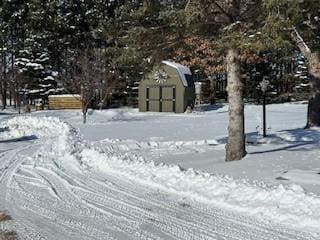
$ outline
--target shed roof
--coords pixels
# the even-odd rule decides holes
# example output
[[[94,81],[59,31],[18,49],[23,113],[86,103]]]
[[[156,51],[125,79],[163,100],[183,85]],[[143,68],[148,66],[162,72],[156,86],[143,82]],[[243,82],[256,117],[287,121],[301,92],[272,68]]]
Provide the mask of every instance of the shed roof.
[[[162,61],[163,64],[170,66],[176,69],[178,72],[182,81],[184,86],[186,87],[188,86],[188,82],[185,75],[192,75],[190,69],[187,67],[178,63],[167,61]]]

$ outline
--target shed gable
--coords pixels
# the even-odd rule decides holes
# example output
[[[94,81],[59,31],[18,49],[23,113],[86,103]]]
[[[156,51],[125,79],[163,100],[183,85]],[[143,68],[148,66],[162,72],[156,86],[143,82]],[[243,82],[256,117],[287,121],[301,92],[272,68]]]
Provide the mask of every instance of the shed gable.
[[[189,68],[180,64],[174,62],[166,61],[162,61],[162,63],[175,69],[178,73],[182,82],[185,87],[191,86],[193,86],[189,84],[192,84],[191,76],[192,74]]]

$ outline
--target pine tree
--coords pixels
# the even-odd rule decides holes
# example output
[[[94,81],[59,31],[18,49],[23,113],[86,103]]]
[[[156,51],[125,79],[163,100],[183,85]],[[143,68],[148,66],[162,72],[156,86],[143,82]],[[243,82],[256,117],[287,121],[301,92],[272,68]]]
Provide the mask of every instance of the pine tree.
[[[217,37],[220,48],[224,49],[226,53],[228,81],[227,87],[229,104],[229,115],[228,140],[226,148],[226,160],[229,161],[242,159],[246,155],[245,144],[244,124],[243,81],[241,78],[240,55],[240,50],[254,49],[256,50],[260,32],[259,32],[264,16],[262,9],[262,2],[258,0],[256,1],[215,0],[215,1],[202,0],[198,2],[192,2],[189,6],[190,10],[189,12],[190,24],[195,26],[195,31],[200,31]]]
[[[124,80],[127,85],[126,92],[129,104],[135,104],[134,97],[137,96],[137,85],[142,78],[144,73],[148,72],[154,65],[159,64],[162,60],[167,58],[177,44],[182,41],[181,34],[183,34],[183,20],[181,12],[184,6],[183,1],[178,1],[140,0],[138,1],[125,1],[113,5],[113,16],[105,20],[101,25],[104,26],[104,33],[107,38],[106,58],[108,61],[109,68],[113,71],[118,71],[121,77],[119,79],[121,86]]]
[[[14,97],[15,105],[19,104],[19,81],[18,72],[15,66],[15,59],[23,43],[26,38],[26,33],[27,17],[29,10],[29,6],[27,2],[20,0],[15,0],[11,1],[2,1],[0,4],[0,22],[1,34],[2,54],[5,67],[6,71],[3,77],[1,82],[2,90],[2,96],[3,108],[6,104],[7,93],[9,92],[10,100],[13,94]]]

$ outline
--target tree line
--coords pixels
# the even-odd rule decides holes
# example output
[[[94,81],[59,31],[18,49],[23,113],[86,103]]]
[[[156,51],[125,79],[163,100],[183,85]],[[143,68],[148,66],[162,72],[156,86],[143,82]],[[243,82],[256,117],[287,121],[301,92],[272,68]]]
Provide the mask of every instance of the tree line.
[[[47,95],[62,92],[72,92],[79,88],[75,84],[81,84],[83,89],[86,87],[83,81],[79,83],[79,77],[86,57],[100,66],[99,72],[90,71],[101,78],[90,85],[98,90],[103,86],[105,92],[101,95],[116,94],[126,94],[141,78],[144,73],[159,59],[164,56],[165,48],[169,49],[170,41],[175,41],[172,37],[177,34],[177,28],[173,28],[171,18],[174,18],[175,10],[181,8],[181,1],[166,1],[162,3],[155,1],[133,1],[93,0],[89,1],[73,0],[13,0],[0,2],[0,21],[1,87],[2,105],[4,109],[8,98],[12,99],[15,106],[25,101],[40,98],[46,99]]]

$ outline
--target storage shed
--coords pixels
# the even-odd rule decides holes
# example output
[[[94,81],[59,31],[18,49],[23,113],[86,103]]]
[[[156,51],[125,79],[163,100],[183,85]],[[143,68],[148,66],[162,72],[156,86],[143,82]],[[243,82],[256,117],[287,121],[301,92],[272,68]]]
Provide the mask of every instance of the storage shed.
[[[160,66],[154,68],[152,72],[145,77],[140,83],[139,88],[139,111],[144,112],[148,111],[155,112],[170,112],[181,113],[185,112],[188,106],[193,107],[194,104],[195,94],[194,84],[192,78],[191,72],[189,68],[180,64],[168,61],[163,61]]]
[[[49,95],[48,98],[48,106],[50,110],[54,110],[71,109],[81,109],[82,107],[81,95],[65,94],[63,95]]]

